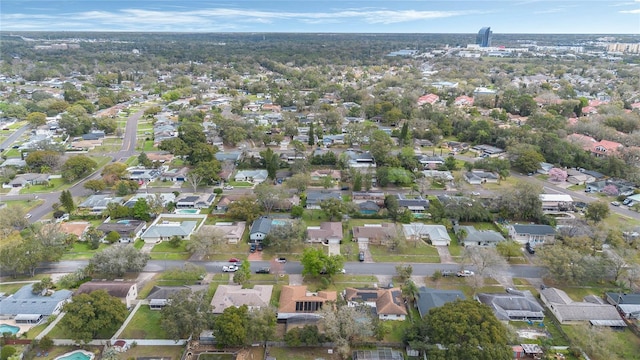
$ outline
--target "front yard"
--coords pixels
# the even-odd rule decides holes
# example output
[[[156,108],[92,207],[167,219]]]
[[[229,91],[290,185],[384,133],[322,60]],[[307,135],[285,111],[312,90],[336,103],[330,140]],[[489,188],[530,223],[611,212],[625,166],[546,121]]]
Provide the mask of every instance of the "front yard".
[[[130,322],[121,335],[122,338],[129,339],[169,339],[164,329],[160,325],[161,315],[161,311],[155,310],[151,310],[148,305],[144,305],[139,308]]]
[[[151,251],[150,256],[152,260],[185,260],[190,257],[190,253],[186,251],[187,240],[182,240],[177,247],[173,247],[169,241],[163,241],[155,245]]]

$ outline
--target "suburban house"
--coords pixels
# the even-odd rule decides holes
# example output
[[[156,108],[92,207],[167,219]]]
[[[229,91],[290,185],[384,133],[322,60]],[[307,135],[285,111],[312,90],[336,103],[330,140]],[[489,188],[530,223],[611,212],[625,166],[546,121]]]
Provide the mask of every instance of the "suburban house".
[[[428,314],[430,309],[440,307],[449,302],[453,302],[457,300],[465,300],[465,297],[462,291],[458,290],[445,290],[428,288],[423,286],[421,286],[417,295],[416,303],[420,316],[423,317]]]
[[[430,169],[434,169],[438,167],[439,166],[444,164],[444,160],[445,159],[440,156],[436,155],[421,155],[416,158],[418,158],[418,162],[426,168]]]
[[[329,190],[323,191],[315,191],[311,190],[307,192],[306,209],[320,209],[320,203],[325,200],[332,199],[336,199],[342,201],[342,197],[340,192],[330,191]]]
[[[530,291],[521,291],[513,289],[507,289],[506,293],[482,293],[475,295],[478,301],[490,307],[499,320],[512,321],[542,321],[544,318],[544,308],[538,302]]]
[[[215,208],[216,210],[221,212],[225,212],[227,211],[229,206],[232,202],[237,201],[243,198],[246,195],[222,195]]]
[[[381,224],[366,224],[362,226],[353,226],[352,231],[353,235],[352,240],[361,243],[380,245],[388,243],[399,235],[395,224],[391,223],[383,223]]]
[[[363,201],[365,202],[356,203],[358,208],[359,212],[364,215],[371,215],[376,214],[380,211],[381,207],[380,205],[373,201]]]
[[[137,287],[135,282],[119,281],[92,281],[94,280],[81,284],[74,293],[74,297],[80,294],[87,294],[99,290],[104,290],[110,295],[119,299],[130,309],[135,304],[138,293],[137,292]]]
[[[282,288],[279,301],[278,316],[278,320],[317,318],[318,316],[316,313],[321,310],[325,302],[338,300],[336,291],[323,291],[313,292],[307,291],[307,286],[303,285],[284,285]]]
[[[347,155],[348,161],[348,166],[351,168],[375,168],[376,166],[375,161],[372,155],[368,152],[359,152],[348,150],[343,153]]]
[[[162,171],[159,169],[149,169],[139,166],[127,168],[127,172],[129,173],[128,179],[140,182],[150,182],[155,180],[160,177]]]
[[[22,287],[13,294],[0,299],[0,320],[8,320],[13,319],[16,324],[26,324],[28,325],[37,324],[49,316],[59,314],[64,304],[71,300],[72,292],[68,290],[48,290],[46,294],[33,294],[33,284],[29,284]]]
[[[620,151],[624,146],[620,143],[612,141],[606,140],[602,140],[591,144],[590,153],[596,157],[600,157],[614,155]]]
[[[266,237],[270,232],[273,220],[269,217],[265,216],[261,216],[253,222],[250,229],[250,233],[249,237],[251,243],[261,243]]]
[[[540,297],[543,302],[555,316],[561,324],[575,324],[588,323],[593,326],[604,326],[616,328],[625,328],[627,325],[618,312],[615,306],[608,304],[600,298],[592,295],[585,297],[585,301],[579,302],[574,301],[562,290],[550,287],[540,290]]]
[[[319,181],[323,179],[325,177],[329,177],[334,181],[340,181],[341,179],[341,172],[340,170],[328,169],[320,169],[314,171],[310,173],[310,177],[312,181]]]
[[[208,285],[194,285],[190,286],[154,286],[151,290],[149,294],[146,298],[149,304],[151,310],[160,310],[168,304],[172,296],[180,291],[186,290],[197,291],[204,290],[208,289]]]
[[[155,243],[170,239],[175,236],[179,237],[180,239],[187,240],[189,239],[191,235],[196,229],[198,222],[190,220],[186,221],[162,221],[161,223],[156,220],[140,237],[147,243]]]
[[[572,184],[577,185],[583,185],[591,182],[596,181],[596,179],[590,175],[586,173],[577,170],[571,169],[567,169],[566,171],[568,176],[566,181]]]
[[[411,223],[409,224],[402,224],[403,231],[407,240],[414,241],[421,240],[426,241],[435,246],[449,246],[451,239],[444,225],[430,225],[422,223]]]
[[[559,211],[567,211],[573,209],[573,200],[571,195],[565,194],[540,194],[539,197],[542,203],[542,211],[550,211],[554,212]]]
[[[530,225],[514,224],[509,226],[509,236],[515,241],[523,245],[528,243],[532,246],[552,243],[554,242],[556,233],[554,228],[548,225],[540,225],[536,224]]]
[[[120,236],[119,242],[123,243],[127,243],[132,242],[141,236],[143,232],[146,227],[146,222],[139,220],[119,220],[114,223],[103,223],[96,229],[102,231],[106,235],[113,231],[117,232]]]
[[[181,167],[183,168],[177,168],[164,171],[160,174],[160,181],[182,182],[186,181],[187,174],[189,173],[189,168],[185,167]]]
[[[444,181],[452,181],[455,179],[450,171],[431,170],[427,169],[429,170],[423,170],[422,173],[426,178],[430,178],[439,180]]]
[[[606,301],[610,304],[616,306],[620,314],[621,314],[627,319],[640,319],[640,293],[624,293],[607,292],[605,295]]]
[[[473,226],[463,226],[455,225],[454,228],[454,233],[461,239],[462,245],[467,246],[494,246],[501,242],[506,240],[501,233],[493,230],[478,230]]]
[[[243,288],[242,285],[219,285],[211,301],[212,313],[217,314],[222,314],[225,309],[229,307],[239,307],[243,305],[247,305],[249,311],[256,310],[269,306],[273,289],[273,285],[254,285],[252,289]]]
[[[176,196],[172,193],[137,193],[123,204],[129,208],[133,208],[138,199],[146,199],[147,204],[151,204],[155,203],[156,199],[159,199],[163,206],[167,206],[170,202],[175,202]]]
[[[435,103],[439,101],[439,96],[435,94],[431,93],[422,96],[418,98],[417,103],[418,106],[422,106],[426,104],[434,105]]]
[[[480,144],[482,145],[477,145],[472,147],[472,150],[477,151],[480,156],[491,157],[498,157],[506,152],[505,151],[504,149],[488,145],[486,145]]]
[[[92,214],[99,214],[103,211],[107,209],[108,204],[113,203],[120,205],[122,205],[124,201],[122,197],[113,197],[110,195],[104,195],[94,194],[89,197],[83,202],[78,205],[78,210],[88,210]]]
[[[407,315],[407,311],[404,300],[402,297],[402,290],[398,287],[389,289],[371,288],[360,289],[356,288],[346,288],[342,294],[349,307],[353,307],[361,305],[365,305],[371,307],[380,320],[395,320],[404,321]]]
[[[175,201],[177,209],[202,209],[210,207],[213,203],[216,196],[216,193],[206,194],[201,194],[185,193],[180,195]]]
[[[268,178],[268,174],[267,170],[242,170],[238,171],[234,178],[235,182],[248,182],[252,183],[257,184],[264,182]]]
[[[358,192],[354,191],[351,195],[353,202],[357,204],[368,201],[372,201],[376,203],[376,204],[380,206],[384,205],[385,197],[384,192],[373,192],[369,191],[363,192]]]
[[[429,201],[419,196],[412,198],[407,198],[401,194],[397,194],[396,196],[398,200],[398,207],[404,209],[408,209],[412,213],[414,217],[418,218],[422,218],[428,215],[427,211],[429,208]]]
[[[235,163],[239,162],[242,158],[242,152],[238,151],[227,152],[220,151],[216,152],[215,157],[218,161],[223,162],[230,162],[235,164]]]
[[[23,168],[27,166],[27,164],[25,160],[18,158],[7,158],[0,166],[0,168],[8,167]]]
[[[246,226],[246,222],[242,221],[236,222],[218,222],[214,225],[203,225],[200,230],[201,231],[206,233],[210,231],[220,231],[224,233],[224,238],[228,244],[235,244],[239,243],[245,230]]]
[[[471,185],[478,185],[486,183],[498,183],[499,179],[498,175],[494,173],[481,170],[473,170],[463,174],[464,179]]]
[[[77,236],[78,240],[82,240],[86,231],[91,227],[91,223],[87,222],[62,222],[59,226],[59,230],[63,233]]]
[[[340,244],[343,237],[342,222],[324,222],[317,226],[307,226],[307,242],[314,243],[322,243],[327,244],[331,243],[336,244]]]
[[[554,165],[549,163],[543,162],[540,163],[540,167],[537,171],[537,173],[545,175],[548,175],[550,170],[554,168]]]
[[[13,188],[24,187],[34,185],[38,185],[47,184],[50,178],[50,174],[27,173],[25,174],[18,174],[14,179],[10,181],[8,185]]]

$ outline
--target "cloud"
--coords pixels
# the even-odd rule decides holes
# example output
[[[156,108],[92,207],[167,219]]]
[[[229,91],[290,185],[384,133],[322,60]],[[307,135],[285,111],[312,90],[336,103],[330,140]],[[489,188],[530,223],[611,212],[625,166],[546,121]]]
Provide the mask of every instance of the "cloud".
[[[619,11],[619,13],[626,14],[640,14],[640,9],[634,9],[632,10],[627,10]]]
[[[45,14],[22,14],[18,13],[10,14],[5,13],[0,15],[4,28],[14,30],[22,29],[27,30],[41,29],[48,26],[49,29],[62,28],[73,30],[94,30],[95,28],[124,27],[131,30],[152,30],[173,26],[173,31],[184,31],[183,26],[191,29],[200,27],[202,31],[220,27],[218,22],[271,24],[280,21],[289,21],[307,24],[315,24],[357,22],[363,22],[367,24],[391,24],[447,18],[480,13],[472,10],[463,11],[393,10],[368,7],[358,8],[336,9],[320,12],[304,12],[246,9],[226,7],[193,10],[171,9],[162,10],[147,8],[128,8],[111,11],[98,10],[79,12],[67,12],[58,16]],[[71,25],[67,19],[79,19],[71,24],[75,24],[73,28],[61,27]],[[43,25],[37,22],[44,21]]]

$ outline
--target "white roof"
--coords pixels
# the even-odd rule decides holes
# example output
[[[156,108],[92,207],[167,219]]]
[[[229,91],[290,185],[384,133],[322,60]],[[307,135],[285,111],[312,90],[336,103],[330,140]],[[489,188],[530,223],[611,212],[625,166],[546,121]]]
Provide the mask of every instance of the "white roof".
[[[539,197],[542,202],[573,202],[573,200],[571,196],[567,194],[540,194]]]

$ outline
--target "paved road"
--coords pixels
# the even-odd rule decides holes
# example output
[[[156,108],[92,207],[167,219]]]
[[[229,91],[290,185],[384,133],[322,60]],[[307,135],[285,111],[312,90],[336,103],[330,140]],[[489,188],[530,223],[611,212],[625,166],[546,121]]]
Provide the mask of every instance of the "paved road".
[[[123,139],[123,143],[119,152],[103,154],[106,156],[111,156],[115,162],[121,159],[125,160],[136,153],[137,133],[137,122],[144,113],[144,110],[140,110],[128,118]],[[30,211],[31,216],[29,221],[36,222],[52,211],[52,205],[59,201],[60,191],[45,193],[34,195],[19,195],[3,196],[3,200],[33,200],[37,199],[43,201],[41,205],[35,208]],[[84,183],[89,180],[100,178],[101,167],[91,174],[78,182],[71,187],[69,189],[73,197],[79,197],[91,194],[91,191],[84,188]],[[24,127],[19,130],[23,131],[28,127]]]
[[[2,149],[6,149],[10,148],[13,144],[29,127],[29,125],[25,125],[17,130],[4,141],[0,144],[0,148]]]
[[[372,263],[346,262],[344,268],[348,274],[369,275],[389,275],[391,276],[396,274],[395,263]],[[44,265],[37,269],[37,273],[65,273],[72,272],[87,265],[88,261],[84,260],[68,260]],[[413,274],[420,276],[429,276],[438,270],[446,270],[457,271],[461,269],[461,265],[453,264],[413,263]],[[504,272],[512,277],[523,278],[540,278],[543,272],[543,268],[535,266],[523,265],[512,265]],[[167,269],[175,267],[182,267],[187,261],[173,260],[150,260],[143,272],[161,272]],[[226,262],[211,262],[189,261],[194,264],[204,266],[209,273],[222,273],[221,266],[229,264]],[[288,262],[283,266],[285,273],[296,274],[302,273],[302,265],[298,262]],[[270,262],[266,261],[251,261],[251,268],[252,272],[261,268],[270,266]],[[468,268],[473,270],[473,266]]]

